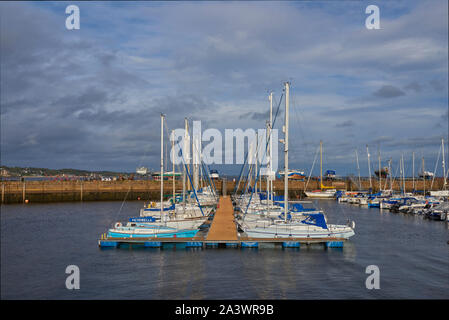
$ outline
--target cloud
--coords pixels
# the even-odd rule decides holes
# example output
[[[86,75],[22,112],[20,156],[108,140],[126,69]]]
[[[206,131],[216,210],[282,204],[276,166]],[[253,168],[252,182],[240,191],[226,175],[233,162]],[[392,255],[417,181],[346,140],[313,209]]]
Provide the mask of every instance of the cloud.
[[[396,87],[389,85],[384,85],[378,90],[373,93],[374,96],[382,98],[393,98],[405,95],[405,94],[403,91]]]
[[[409,90],[413,90],[415,92],[421,92],[422,88],[422,86],[416,81],[412,81],[414,82],[411,82],[404,87],[404,89]]]
[[[346,121],[336,124],[335,126],[339,128],[352,127],[355,125],[354,121],[350,120],[346,120]]]
[[[248,112],[244,113],[239,116],[240,119],[249,119],[256,120],[262,125],[264,125],[266,120],[267,122],[270,118],[270,112],[269,110],[265,112]],[[284,109],[280,108],[277,114],[278,119],[280,117],[284,114]],[[273,110],[273,121],[276,114],[276,110]]]
[[[447,91],[447,85],[445,79],[433,79],[429,81],[429,83],[434,90],[437,91],[443,91],[445,88]]]
[[[309,167],[320,138],[326,142],[328,159],[341,159],[341,154],[381,137],[437,137],[441,131],[435,125],[447,109],[447,1],[412,1],[406,3],[384,3],[382,9],[382,30],[367,30],[364,26],[366,4],[356,2],[341,2],[327,6],[306,2],[187,2],[139,3],[131,6],[111,4],[79,3],[82,18],[80,31],[65,30],[64,11],[66,4],[41,2],[0,3],[1,87],[1,154],[3,163],[13,165],[17,163],[46,167],[69,166],[82,168],[135,169],[139,157],[146,153],[148,166],[157,167],[159,140],[159,113],[166,113],[169,128],[183,127],[184,117],[203,121],[202,128],[264,128],[268,113],[267,91],[275,89],[275,96],[280,97],[284,80],[292,81],[290,124],[293,136],[291,150],[298,150],[291,164],[300,167]],[[333,148],[342,138],[334,129],[354,127],[355,135],[343,146]],[[275,126],[280,127],[284,119],[280,116]],[[363,124],[363,130],[357,131],[357,124]]]

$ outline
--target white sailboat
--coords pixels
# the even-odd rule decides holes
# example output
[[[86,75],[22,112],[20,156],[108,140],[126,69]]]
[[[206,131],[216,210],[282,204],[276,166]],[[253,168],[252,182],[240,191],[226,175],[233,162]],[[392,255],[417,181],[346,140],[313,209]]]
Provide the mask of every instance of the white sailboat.
[[[283,211],[281,216],[276,218],[264,217],[250,219],[246,219],[246,214],[243,218],[243,221],[239,222],[240,229],[250,237],[257,238],[287,238],[291,237],[296,238],[341,238],[346,239],[354,235],[354,222],[352,226],[340,225],[329,225],[323,212],[319,211],[311,213],[302,212],[298,214],[294,214],[289,210],[288,191],[288,175],[284,175],[284,198]],[[285,110],[284,151],[284,172],[288,172],[289,114],[289,83],[285,82]]]

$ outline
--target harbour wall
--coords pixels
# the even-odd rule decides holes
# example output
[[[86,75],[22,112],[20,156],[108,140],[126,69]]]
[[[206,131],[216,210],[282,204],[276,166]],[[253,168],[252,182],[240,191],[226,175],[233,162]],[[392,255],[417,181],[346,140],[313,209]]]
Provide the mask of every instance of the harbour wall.
[[[152,180],[126,180],[122,181],[1,181],[1,204],[48,202],[83,201],[98,201],[149,200],[160,200],[160,182]],[[319,189],[320,181],[315,179],[308,182],[293,180],[289,180],[289,197],[294,198],[302,198],[307,183],[307,191]],[[370,188],[369,180],[364,178],[361,182],[361,188],[358,187],[358,179],[356,183],[353,179],[346,179],[342,181],[326,181],[322,184],[341,190],[356,191],[360,189],[366,190]],[[432,190],[441,190],[443,186],[443,178],[437,178],[433,181],[414,180],[415,190],[424,190],[429,191],[432,185]],[[221,180],[215,180],[215,186],[218,192],[222,192],[224,183],[228,194],[233,192],[236,182],[232,180],[224,182]],[[172,197],[173,183],[170,179],[164,182],[164,198]],[[274,180],[273,186],[274,192],[278,194],[284,194],[284,180]],[[379,188],[379,180],[373,179],[371,184],[373,192],[377,192]],[[409,180],[404,182],[406,191],[413,191],[413,181]],[[176,193],[182,192],[182,182],[178,180],[175,184]],[[394,181],[393,190],[401,190],[402,181]],[[391,187],[388,180],[385,185],[385,179],[381,179],[382,189]],[[263,180],[261,184],[262,190],[266,190],[266,184]],[[240,191],[244,186],[243,182],[239,186]]]

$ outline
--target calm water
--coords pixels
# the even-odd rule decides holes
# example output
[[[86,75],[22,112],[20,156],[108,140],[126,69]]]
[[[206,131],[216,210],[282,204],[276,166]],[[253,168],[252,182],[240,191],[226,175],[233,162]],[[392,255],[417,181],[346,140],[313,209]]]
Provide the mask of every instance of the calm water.
[[[1,295],[3,299],[335,299],[360,299],[449,298],[449,235],[447,222],[425,220],[421,217],[397,214],[328,201],[318,201],[315,206],[326,210],[330,223],[344,223],[349,219],[356,221],[356,235],[341,249],[324,250],[321,246],[303,247],[299,249],[264,248],[254,249],[98,249],[97,239],[114,221],[123,220],[137,212],[142,202],[128,202],[119,214],[121,202],[100,202],[49,204],[9,205],[1,207]],[[65,287],[65,268],[69,265],[77,265],[80,269],[81,289],[69,291]],[[374,264],[380,268],[380,290],[367,290],[365,286],[365,267]]]

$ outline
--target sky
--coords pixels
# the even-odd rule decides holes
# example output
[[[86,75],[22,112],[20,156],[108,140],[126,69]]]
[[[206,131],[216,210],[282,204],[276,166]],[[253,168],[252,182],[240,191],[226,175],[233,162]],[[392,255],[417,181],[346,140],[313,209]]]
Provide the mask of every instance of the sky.
[[[1,165],[97,170],[132,171],[142,165],[157,170],[160,159],[160,112],[165,113],[168,129],[183,128],[184,117],[202,121],[202,128],[231,129],[264,128],[269,109],[268,94],[273,91],[277,107],[285,81],[290,81],[290,132],[289,167],[310,172],[321,139],[324,147],[324,169],[335,169],[339,175],[357,174],[355,151],[357,150],[361,175],[368,175],[366,144],[370,149],[372,170],[378,167],[377,158],[379,149],[383,166],[392,158],[394,172],[403,154],[407,175],[411,175],[413,151],[417,172],[424,156],[426,169],[441,175],[442,167],[437,162],[442,138],[448,139],[448,4],[446,0],[418,1],[367,1],[195,2],[180,1],[172,2],[0,2]],[[67,30],[65,7],[74,3],[80,8],[80,30]],[[367,30],[365,8],[373,3],[380,8],[380,30]],[[240,165],[213,166],[225,173],[238,174]],[[283,123],[282,110],[274,127],[280,129]],[[313,174],[318,175],[319,164],[315,163]]]

